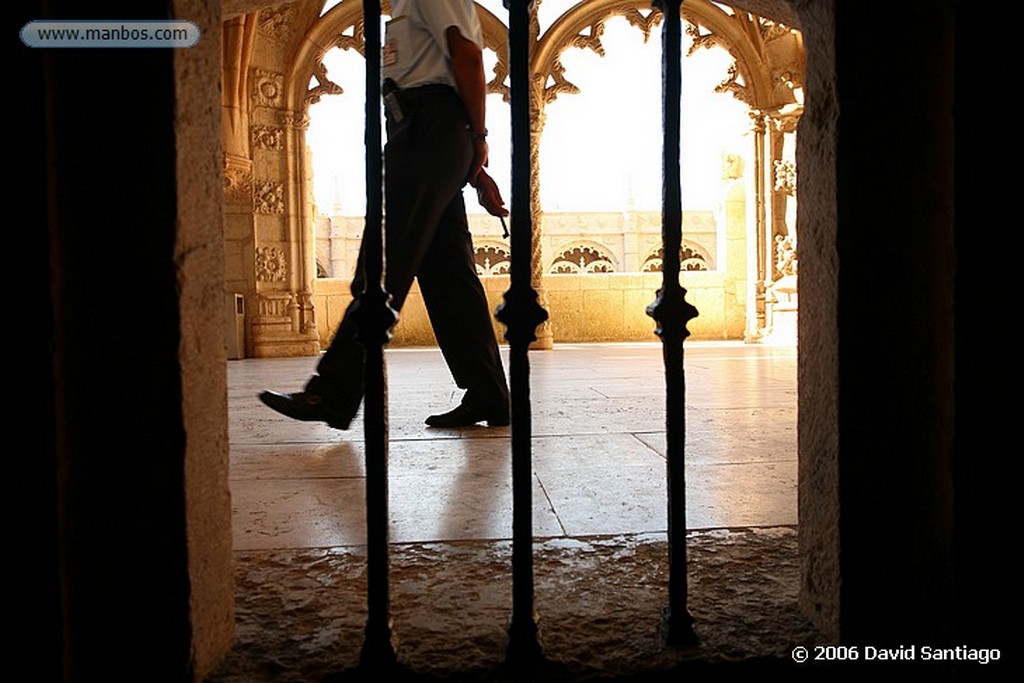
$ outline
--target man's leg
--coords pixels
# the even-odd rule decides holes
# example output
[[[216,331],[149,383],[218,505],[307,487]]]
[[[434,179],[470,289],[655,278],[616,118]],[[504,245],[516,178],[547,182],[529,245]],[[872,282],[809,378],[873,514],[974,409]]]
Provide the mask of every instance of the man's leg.
[[[390,135],[386,151],[386,289],[392,297],[391,306],[397,310],[401,309],[416,274],[430,249],[442,216],[454,197],[459,197],[473,154],[460,101],[454,92],[421,99],[408,112],[408,122],[398,134]],[[358,410],[363,394],[363,368],[365,350],[358,338],[358,329],[352,315],[358,299],[347,310],[328,349],[317,365],[317,372],[307,383],[303,391],[291,394],[264,391],[259,398],[270,408],[295,419],[326,422],[340,429],[346,429]],[[361,252],[352,289],[357,298],[363,288]]]
[[[439,426],[460,426],[486,420],[491,425],[507,424],[509,401],[506,379],[485,293],[475,268],[471,236],[468,226],[461,192],[447,207],[417,277],[439,346],[457,385],[466,390],[459,411],[449,417],[436,415],[427,423]]]

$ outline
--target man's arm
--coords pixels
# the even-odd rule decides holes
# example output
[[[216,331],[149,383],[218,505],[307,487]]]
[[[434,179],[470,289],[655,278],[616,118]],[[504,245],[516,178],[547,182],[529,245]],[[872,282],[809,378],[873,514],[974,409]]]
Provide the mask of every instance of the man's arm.
[[[482,51],[474,42],[464,37],[456,26],[449,26],[445,33],[451,59],[453,75],[457,88],[466,110],[474,141],[474,158],[469,177],[470,184],[475,186],[480,169],[487,165],[489,152],[486,137],[486,119],[485,110],[486,86],[484,74]]]

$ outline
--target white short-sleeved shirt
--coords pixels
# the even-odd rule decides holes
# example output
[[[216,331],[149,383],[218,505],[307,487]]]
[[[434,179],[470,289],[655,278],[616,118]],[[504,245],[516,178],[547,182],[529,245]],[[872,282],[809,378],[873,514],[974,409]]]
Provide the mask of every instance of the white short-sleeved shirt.
[[[406,88],[429,84],[445,84],[456,87],[452,73],[446,33],[449,27],[456,26],[464,38],[483,48],[483,33],[473,0],[392,0],[393,18],[386,24],[386,35],[382,59],[382,74],[384,78],[391,78],[399,87]]]

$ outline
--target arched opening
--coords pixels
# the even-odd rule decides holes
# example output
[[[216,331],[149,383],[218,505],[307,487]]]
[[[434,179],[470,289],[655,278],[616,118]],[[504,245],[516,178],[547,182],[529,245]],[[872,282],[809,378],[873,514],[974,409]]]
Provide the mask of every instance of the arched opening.
[[[658,65],[660,21],[642,1],[628,7],[601,2],[587,7],[551,1],[541,13],[535,69],[548,78],[536,111],[537,176],[533,211],[538,252],[535,277],[550,314],[551,338],[569,343],[614,338],[633,342],[650,339],[644,306],[633,306],[616,330],[607,330],[606,319],[577,305],[578,292],[596,287],[633,302],[657,288],[657,281],[622,277],[627,273],[653,272],[649,258],[660,242],[659,111],[643,103],[659,101]],[[694,256],[685,285],[702,303],[703,314],[690,324],[692,339],[794,340],[796,320],[795,131],[802,99],[799,34],[787,27],[698,2],[687,16],[683,134],[684,234]],[[358,19],[352,3],[341,2],[326,12],[309,43],[337,45],[321,54],[312,50],[298,60],[297,82],[310,73],[309,91],[320,90],[319,74],[338,74],[346,94],[317,94],[304,137],[311,150],[312,192],[299,192],[310,204],[303,215],[311,222],[318,274],[341,278],[333,282],[311,279],[311,301],[316,309],[320,345],[326,346],[341,310],[350,298],[347,286],[361,235],[362,179],[357,164],[348,163],[360,147]],[[616,275],[592,273],[579,281],[564,277],[547,292],[544,275],[561,245],[573,240],[595,240],[617,265]],[[502,52],[501,2],[481,2],[488,23],[487,74],[493,74],[488,109],[493,131],[507,130],[507,107],[500,97],[507,87]],[[422,343],[432,338],[422,306],[414,290],[409,311],[396,333],[394,344]],[[479,239],[507,243],[496,220],[482,213],[472,196],[467,198],[472,230]],[[509,155],[506,135],[492,134],[492,175],[507,189]],[[501,292],[503,278],[488,283],[488,291]]]
[[[648,377],[625,391],[620,384],[646,362],[656,361],[658,356],[656,349],[648,346],[621,349],[614,352],[606,352],[597,364],[593,364],[583,371],[590,381],[597,381],[607,395],[601,401],[594,398],[600,397],[602,389],[589,388],[580,395],[572,396],[574,402],[583,399],[584,412],[575,417],[562,406],[549,406],[544,409],[551,424],[550,433],[546,434],[546,441],[554,454],[566,448],[579,454],[590,452],[594,454],[602,453],[614,459],[614,453],[628,453],[630,458],[637,458],[633,465],[629,485],[607,493],[606,503],[611,500],[627,502],[631,492],[646,489],[656,491],[657,498],[663,498],[663,482],[657,473],[659,458],[663,458],[664,448],[657,415],[647,410],[651,403],[650,396],[657,381],[657,374]],[[783,427],[780,441],[785,444],[778,452],[784,452],[784,463],[738,463],[730,460],[731,453],[750,448],[749,444],[740,446],[738,441],[725,448],[723,440],[718,438],[718,432],[713,428],[703,433],[702,437],[709,444],[717,444],[723,448],[715,452],[711,460],[700,464],[700,479],[704,488],[704,509],[699,516],[700,520],[698,526],[705,528],[728,526],[726,517],[715,514],[716,508],[720,508],[729,497],[727,481],[733,472],[745,467],[754,467],[760,472],[772,473],[774,467],[777,477],[775,482],[790,488],[788,502],[784,502],[777,508],[761,506],[761,512],[770,508],[770,513],[767,517],[758,515],[759,504],[754,504],[744,513],[754,513],[743,518],[743,524],[755,525],[770,524],[795,526],[795,498],[792,491],[795,487],[795,444],[793,438],[792,411],[789,416],[789,429]],[[300,467],[326,468],[332,470],[337,467],[352,468],[354,473],[348,476],[349,482],[334,482],[318,481],[306,487],[295,481],[295,477],[290,477],[291,494],[304,505],[315,510],[310,516],[323,525],[342,524],[335,508],[309,499],[309,490],[328,492],[335,486],[340,487],[355,486],[354,491],[342,496],[353,507],[358,505],[358,472],[360,453],[357,433],[353,438],[347,434],[340,437],[334,433],[308,432],[308,425],[301,425],[299,431],[272,418],[268,420],[267,428],[292,443],[289,455],[294,456],[294,462]],[[583,458],[573,463],[576,469],[571,471],[562,466],[561,472],[543,480],[546,492],[545,497],[552,509],[550,527],[544,530],[556,537],[563,536],[567,539],[577,539],[590,535],[608,535],[607,528],[596,524],[578,523],[574,527],[571,523],[557,531],[562,524],[554,510],[573,509],[567,502],[586,502],[588,498],[577,495],[581,485],[591,489],[601,486],[600,482],[604,475],[603,468],[595,468]],[[718,146],[709,155],[712,161],[703,160],[695,163],[702,165],[710,164],[714,170],[715,197],[708,202],[715,207],[705,212],[710,215],[710,230],[706,231],[710,238],[701,241],[702,246],[687,245],[687,261],[711,263],[711,254],[717,254],[721,262],[735,261],[740,259],[726,255],[723,242],[728,243],[724,231],[717,230],[715,214],[725,213],[725,209],[716,205],[724,202],[730,191],[735,192],[734,182],[738,179],[733,165],[723,163],[723,156],[737,155],[735,145],[724,148]],[[498,471],[477,471],[475,465],[484,462],[473,449],[494,447],[494,440],[465,438],[460,441],[460,448],[452,449],[442,445],[437,447],[452,451],[465,460],[464,471],[453,478],[450,472],[446,473],[452,481],[437,485],[438,490],[449,491],[451,500],[459,500],[469,492],[467,488],[472,482],[472,476],[482,476],[496,481],[501,479]],[[590,295],[604,293],[596,290],[587,295],[598,309],[608,311],[637,310],[642,324],[642,331],[632,330],[636,334],[643,334],[645,339],[651,339],[651,322],[642,312],[651,297],[655,288],[653,275],[648,283],[641,283],[631,295],[631,300],[625,303],[621,298],[616,302],[603,301]],[[302,102],[307,93],[324,85],[326,79],[345,87],[340,77],[335,82],[331,75],[346,70],[344,66],[338,67],[328,66],[323,74],[314,55],[310,54],[306,62],[310,71],[297,71],[296,83],[302,82],[303,86],[292,99],[296,102]],[[332,307],[336,312],[340,307],[329,301],[330,294],[324,294],[324,301],[317,299],[332,283],[317,279],[312,282],[311,300],[318,311],[318,320],[321,335],[329,333],[333,326],[330,319]],[[621,526],[612,527],[617,531],[634,533],[639,529],[653,530],[657,533],[657,522],[652,526],[649,520],[662,517],[656,504],[640,505],[625,527]],[[776,372],[784,372],[779,369],[788,364],[792,376],[795,359],[792,355],[773,358],[774,349],[763,353],[757,352],[749,365],[766,361],[761,367],[769,367],[774,359]],[[330,31],[324,28],[323,35],[331,35],[333,40],[354,38],[358,35],[357,22],[350,15],[346,21],[333,27]],[[618,18],[607,14],[608,6],[600,6],[594,17],[589,18],[590,23],[583,24],[585,29],[609,18],[626,31],[635,31],[634,41],[643,44],[641,33]],[[725,367],[737,359],[729,357],[731,347],[721,348],[713,347],[707,361],[714,367]],[[246,444],[247,460],[251,455],[253,462],[260,461],[271,453],[282,453],[279,449],[269,447],[270,443],[258,444]],[[758,423],[764,418],[759,415],[745,421],[741,432],[753,442],[760,438],[763,442],[768,440],[758,436],[765,426]],[[605,262],[614,263],[610,258],[588,259],[588,254],[596,253],[591,243],[576,244],[579,249],[579,255],[584,261],[584,266]],[[402,441],[403,448],[410,448],[409,442],[416,441],[427,444],[434,440],[415,431],[415,425],[409,425],[406,440]],[[721,425],[731,421],[743,420],[735,406],[731,406],[724,412],[719,414],[717,421]],[[253,512],[259,514],[266,523],[274,514],[273,505],[268,505],[265,498],[263,504],[255,507]],[[321,95],[318,102],[310,104],[311,111],[329,99],[343,99],[351,93],[339,95]],[[269,490],[269,469],[258,486],[250,487],[246,491],[254,491],[262,487],[264,491]],[[563,101],[571,101],[574,96],[562,91],[557,101],[546,103],[553,108]],[[426,540],[441,542],[438,538],[430,536],[425,537],[413,535],[405,539],[409,543]],[[721,71],[718,80],[729,79],[730,70],[719,63],[716,67]],[[292,554],[289,562],[293,561],[299,566],[311,557]],[[744,325],[741,316],[740,323],[731,337],[735,340],[741,339]],[[567,43],[575,34],[564,28],[558,39]],[[616,418],[605,423],[602,415],[616,412],[621,409],[625,412]],[[609,274],[607,268],[595,268],[589,273],[581,273],[586,276]],[[258,522],[252,529],[258,535],[265,532],[271,535],[267,525],[261,526]],[[564,387],[545,386],[544,390],[557,397]],[[446,519],[435,519],[442,526],[457,524],[458,518]],[[742,239],[747,227],[745,211],[739,221]],[[654,89],[647,93],[647,98],[657,103],[660,90]],[[339,13],[351,7],[352,3],[342,3],[330,11]],[[711,34],[696,29],[693,40],[697,41]],[[563,251],[570,257],[575,256],[574,245],[568,245]],[[500,500],[504,492],[500,489],[494,492],[492,503]],[[648,152],[652,164],[657,165],[656,149]],[[350,49],[346,51],[354,62],[360,61],[357,53]],[[358,547],[358,540],[337,545],[343,547]],[[700,215],[693,222],[695,226],[700,227],[706,216]],[[322,74],[325,78],[314,77],[312,81],[305,78],[308,73]],[[493,249],[494,256],[500,256],[501,250],[492,244],[486,249]],[[297,358],[294,367],[306,368],[305,361]],[[781,411],[774,421],[773,427],[782,425]],[[500,519],[502,514],[491,509],[492,505],[487,507],[489,513]],[[581,296],[570,294],[574,299],[570,305],[577,306]],[[648,46],[657,53],[657,40],[653,39]],[[339,442],[327,447],[321,443],[327,439]],[[764,376],[754,376],[752,382],[765,382]],[[562,78],[575,77],[575,72],[559,74]],[[747,494],[757,495],[756,487],[748,487]],[[790,535],[787,542],[795,543],[795,535],[790,528]],[[414,600],[405,596],[403,604],[413,605]],[[319,562],[314,558],[306,569],[310,569]],[[312,123],[303,135],[311,137]],[[645,259],[649,273],[657,269],[651,268],[649,260]],[[707,89],[712,89],[710,84],[717,81],[712,79],[706,82]],[[404,495],[404,499],[420,500],[415,496]],[[454,576],[457,568],[449,567],[448,572]],[[646,482],[645,477],[653,474],[653,482]],[[414,391],[408,387],[403,387],[403,394]],[[427,370],[428,376],[437,379],[432,370]],[[281,459],[277,458],[277,464],[268,467],[281,467]],[[296,372],[296,379],[304,375],[303,370]],[[358,519],[353,526],[358,537]],[[580,431],[580,427],[592,427],[589,431]],[[581,236],[593,238],[592,234],[585,232]],[[755,144],[751,139],[746,143],[751,148]],[[723,172],[723,168],[728,168],[732,176]],[[431,515],[437,515],[439,511],[431,509]],[[778,474],[782,470],[788,470],[789,474]],[[339,495],[336,488],[330,496]],[[711,386],[713,382],[707,381],[703,385]],[[409,316],[409,306],[403,311]],[[552,370],[549,374],[553,377],[557,374]],[[622,214],[621,206],[615,213]],[[399,373],[391,375],[397,380]],[[425,397],[425,401],[438,399]],[[786,400],[792,399],[794,395],[790,394]],[[565,540],[555,540],[555,545]],[[573,258],[573,263],[578,262],[579,258]],[[318,538],[330,538],[329,534]],[[355,105],[357,112],[359,107],[358,101]],[[753,158],[752,151],[746,154]],[[690,272],[699,272],[694,267]],[[633,524],[637,528],[626,528]],[[733,83],[739,87],[743,83]],[[646,156],[642,152],[636,156]],[[262,449],[264,456],[258,455]],[[335,54],[342,51],[334,49]],[[640,13],[641,17],[650,17]],[[485,264],[491,263],[485,258]],[[655,170],[655,177],[660,172]],[[282,526],[286,520],[281,519]],[[578,273],[567,273],[574,276]],[[708,413],[714,412],[705,408]],[[762,486],[761,494],[766,487]],[[635,268],[634,273],[641,269]],[[552,297],[557,295],[552,291]],[[260,500],[258,495],[254,500]],[[346,515],[341,515],[350,521]],[[346,575],[346,570],[340,573]],[[446,547],[445,552],[451,551]]]

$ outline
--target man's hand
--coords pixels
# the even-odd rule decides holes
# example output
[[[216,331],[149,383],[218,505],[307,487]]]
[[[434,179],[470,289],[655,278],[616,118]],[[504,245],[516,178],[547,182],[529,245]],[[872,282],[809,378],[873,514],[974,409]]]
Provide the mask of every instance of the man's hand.
[[[496,183],[482,168],[471,184],[475,187],[479,203],[490,215],[498,217],[504,217],[509,215]]]

